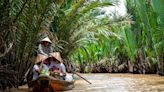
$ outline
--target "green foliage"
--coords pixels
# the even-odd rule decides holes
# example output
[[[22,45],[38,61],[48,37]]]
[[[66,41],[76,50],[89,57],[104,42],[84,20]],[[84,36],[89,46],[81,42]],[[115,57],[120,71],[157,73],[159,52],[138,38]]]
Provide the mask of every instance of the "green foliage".
[[[158,0],[127,0],[128,5],[128,12],[133,15],[133,20],[135,20],[135,24],[132,25],[132,30],[136,35],[135,37],[138,49],[137,53],[138,52],[141,50],[141,52],[144,53],[142,59],[140,58],[142,61],[143,59],[142,63],[146,62],[150,62],[145,59],[147,58],[154,58],[159,62],[163,61],[160,59],[164,57],[162,56],[163,40],[163,29],[162,31],[163,27],[162,22],[158,22],[162,20],[162,17],[160,20],[160,15],[162,14],[163,8],[162,10],[163,4],[162,6],[163,2],[162,0],[156,1]],[[139,56],[141,53],[138,53]]]
[[[56,13],[56,4],[60,3],[53,0],[48,0],[50,1],[44,0],[1,0],[0,3],[1,10],[0,11],[0,21],[0,28],[2,28],[0,34],[0,38],[1,44],[0,49],[4,49],[5,47],[5,51],[1,51],[0,56],[2,57],[0,60],[0,65],[2,61],[5,61],[5,64],[11,64],[13,69],[13,71],[17,72],[18,74],[15,81],[20,80],[15,84],[13,84],[13,86],[17,85],[21,85],[24,83],[24,79],[28,77],[27,76],[32,68],[34,63],[34,59],[33,58],[36,48],[36,44],[39,38],[40,33],[44,32],[48,32],[49,27],[52,21],[54,16]]]
[[[92,34],[92,32],[90,32],[95,30],[91,29],[94,27],[92,25],[98,26],[99,25],[92,22],[96,22],[98,23],[97,19],[96,21],[95,18],[97,16],[93,16],[93,13],[97,11],[98,7],[110,6],[112,4],[108,2],[102,2],[96,1],[92,2],[88,2],[84,0],[80,0],[75,2],[71,1],[67,1],[63,3],[62,7],[59,8],[57,14],[59,16],[55,16],[55,18],[52,24],[51,30],[57,35],[59,42],[60,42],[60,40],[65,41],[67,44],[64,45],[61,50],[64,56],[63,57],[67,56],[70,53],[76,48],[81,46],[80,43],[82,41],[86,40],[89,35],[86,36],[87,33]],[[91,23],[93,24],[88,24]]]
[[[137,48],[136,47],[136,43],[134,42],[136,42],[134,38],[134,36],[131,30],[130,31],[130,27],[125,27],[124,30],[124,36],[122,36],[126,38],[124,38],[125,40],[124,44],[125,42],[125,49],[127,50],[129,58],[130,58],[133,63],[134,63],[136,56]]]
[[[115,57],[119,59],[121,64],[123,59],[125,63],[125,61],[130,59],[131,63],[135,65],[136,67],[138,66],[134,64],[141,62],[142,63],[140,64],[152,62],[151,67],[156,66],[157,62],[153,62],[151,61],[154,61],[163,62],[162,58],[164,38],[163,37],[163,14],[162,4],[163,4],[162,0],[160,1],[155,0],[151,2],[148,0],[126,0],[127,2],[127,9],[129,14],[132,14],[126,16],[117,18],[110,20],[106,18],[101,19],[100,22],[99,20],[89,22],[87,23],[91,25],[84,25],[87,26],[91,26],[91,27],[90,31],[86,33],[90,39],[88,39],[89,41],[82,42],[83,47],[85,47],[85,48],[89,54],[89,59],[92,63],[96,63],[100,61],[103,57]],[[83,57],[83,61],[86,61],[88,57]],[[76,53],[74,53],[73,56],[76,57]],[[81,55],[86,56],[82,52]],[[153,58],[153,60],[149,59],[146,58]],[[78,29],[81,30],[85,27]],[[97,21],[99,21],[99,25],[98,23],[97,25]],[[96,40],[91,40],[91,39],[95,39]],[[78,37],[80,33],[81,32],[79,32]],[[145,67],[149,67],[147,66],[145,65]],[[97,14],[98,16],[98,13],[94,13]],[[80,49],[82,48],[77,48]],[[78,50],[74,51],[75,52]]]
[[[164,9],[163,11],[164,5],[163,7],[164,2],[161,0],[158,1],[152,0],[152,5],[155,13],[157,13],[156,20],[157,24],[155,30],[157,31],[155,32],[154,33],[154,39],[155,37],[154,41],[156,42],[155,47],[157,48],[157,52],[160,53],[164,53],[160,51],[164,51],[162,50],[164,47],[164,42],[163,38],[164,40],[163,34],[164,36],[164,25],[163,27],[164,23],[164,19],[163,21],[164,15],[163,16]]]
[[[56,11],[56,7],[55,2],[50,0],[48,3],[46,0],[41,0],[37,1],[33,0],[27,0],[26,2],[22,1],[12,2],[13,11],[12,9],[11,14],[13,16],[16,27],[16,51],[17,49],[16,56],[17,56],[16,59],[17,66],[16,67],[17,71],[21,74],[18,75],[19,80],[23,80],[22,78],[26,77],[26,71],[27,73],[29,68],[30,69],[34,62],[34,58],[33,60],[32,58],[34,55],[36,47],[36,43],[38,42],[39,38],[39,33],[42,31],[47,30],[51,22]],[[14,15],[16,12],[16,16]],[[17,10],[18,12],[15,11]]]

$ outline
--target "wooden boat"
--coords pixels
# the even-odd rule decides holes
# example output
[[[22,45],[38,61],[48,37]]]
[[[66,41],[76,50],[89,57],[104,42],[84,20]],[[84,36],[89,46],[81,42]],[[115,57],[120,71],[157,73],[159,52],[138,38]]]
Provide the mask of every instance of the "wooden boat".
[[[50,92],[65,91],[72,90],[74,86],[74,82],[76,81],[72,80],[68,80],[70,81],[66,80],[62,80],[56,79],[50,76],[41,75],[37,80],[33,81],[32,81],[31,85],[33,89],[33,91],[31,92]]]

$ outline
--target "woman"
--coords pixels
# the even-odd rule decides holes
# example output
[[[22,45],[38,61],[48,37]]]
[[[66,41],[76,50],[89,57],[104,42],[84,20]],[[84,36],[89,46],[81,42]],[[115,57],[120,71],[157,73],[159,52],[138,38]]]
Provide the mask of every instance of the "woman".
[[[43,73],[43,70],[45,72],[45,71],[48,71],[50,69],[47,67],[47,65],[44,64],[42,65],[42,69],[40,68],[41,62],[40,62],[34,65],[34,67],[33,67],[33,80],[36,80],[42,72]],[[48,74],[45,74],[48,75]],[[48,73],[48,72],[47,73]]]
[[[51,52],[52,54],[53,51],[52,44],[51,40],[47,37],[45,37],[45,38],[41,40],[39,45],[38,48],[38,54],[43,54],[41,55],[49,56]]]
[[[55,53],[50,53],[51,57],[49,57],[46,61],[45,59],[46,62],[45,63],[49,68],[51,72],[52,75],[57,76],[55,77],[59,77],[64,80],[65,80],[66,73],[66,69],[64,63],[63,65],[63,61],[61,57],[59,52],[53,52]],[[55,75],[60,75],[58,76]]]

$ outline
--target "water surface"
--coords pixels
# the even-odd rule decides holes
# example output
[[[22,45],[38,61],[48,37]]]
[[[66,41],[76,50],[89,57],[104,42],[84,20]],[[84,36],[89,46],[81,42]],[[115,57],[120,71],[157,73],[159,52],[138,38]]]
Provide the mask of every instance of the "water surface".
[[[78,78],[78,79],[75,83],[75,88],[71,91],[68,92],[164,92],[164,77],[163,77],[156,75],[151,75],[133,74],[105,74],[100,73],[98,74],[80,74],[84,77],[91,82],[93,83],[91,84],[89,84],[83,80]]]
[[[145,75],[139,74],[121,74],[101,73],[97,73],[95,74],[79,74],[91,82],[93,83],[91,84],[90,84],[86,82],[82,79],[77,76],[75,76],[77,80],[75,83],[75,87],[74,89],[70,91],[65,91],[68,92],[164,92],[164,76],[162,77],[158,75],[152,74]],[[27,86],[22,86],[18,92],[28,92],[27,90]]]

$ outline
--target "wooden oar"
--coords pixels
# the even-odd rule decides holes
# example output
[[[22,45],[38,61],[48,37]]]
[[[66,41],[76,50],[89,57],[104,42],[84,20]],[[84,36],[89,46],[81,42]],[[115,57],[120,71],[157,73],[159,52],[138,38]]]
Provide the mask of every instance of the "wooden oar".
[[[75,74],[84,80],[90,84],[92,84],[92,83],[80,75],[79,73],[75,72],[73,73]]]
[[[85,78],[80,75],[80,74],[73,70],[71,70],[73,74],[75,74],[90,84],[93,84]]]
[[[77,73],[75,68],[70,70],[72,71],[71,72],[74,74],[75,74],[90,84],[93,84],[85,78],[83,77],[78,73]],[[74,65],[70,62],[68,62],[72,65]]]

